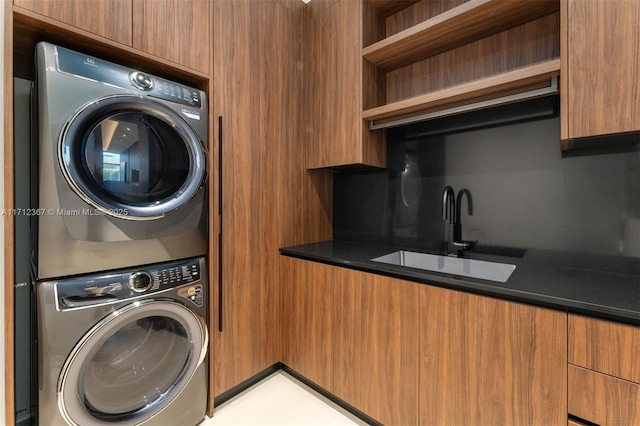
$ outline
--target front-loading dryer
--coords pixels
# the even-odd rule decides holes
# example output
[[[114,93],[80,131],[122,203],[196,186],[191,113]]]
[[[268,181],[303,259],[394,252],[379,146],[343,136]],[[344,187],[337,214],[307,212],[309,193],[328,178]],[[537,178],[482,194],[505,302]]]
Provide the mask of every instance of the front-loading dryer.
[[[200,90],[41,41],[36,48],[36,81],[38,110],[37,177],[37,201],[33,205],[37,224],[37,239],[34,252],[37,279],[48,279],[205,255],[207,250],[206,154],[208,123],[206,94]]]
[[[207,403],[207,366],[205,360],[208,346],[207,317],[207,272],[204,258],[195,258],[171,263],[36,283],[39,367],[38,416],[40,425],[103,425],[118,426],[139,424],[164,426],[171,425],[189,426],[197,424],[205,418]]]

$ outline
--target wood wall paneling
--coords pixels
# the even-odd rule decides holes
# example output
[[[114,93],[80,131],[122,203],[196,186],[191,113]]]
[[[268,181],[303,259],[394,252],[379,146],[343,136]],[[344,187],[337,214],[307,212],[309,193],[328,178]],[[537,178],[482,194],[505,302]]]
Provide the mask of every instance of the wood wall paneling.
[[[563,41],[566,60],[563,72],[564,89],[562,93],[563,110],[564,114],[561,118],[563,139],[584,137],[640,130],[640,43],[640,2],[633,0],[602,1],[598,0],[562,0],[566,27],[563,31]]]
[[[94,34],[108,38],[128,46],[132,46],[132,0],[84,0],[80,1],[74,0],[13,0],[15,5],[90,32]]]
[[[550,310],[427,286],[420,289],[420,424],[428,425],[449,424],[481,425],[492,424],[534,424],[557,425],[567,423],[567,393],[566,314]]]

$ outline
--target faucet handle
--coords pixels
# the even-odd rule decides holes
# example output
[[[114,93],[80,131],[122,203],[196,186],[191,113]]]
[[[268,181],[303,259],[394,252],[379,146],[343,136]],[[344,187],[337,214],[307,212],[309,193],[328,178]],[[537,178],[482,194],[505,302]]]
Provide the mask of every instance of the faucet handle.
[[[475,246],[476,241],[457,241],[455,240],[452,242],[454,246],[459,247],[463,249],[466,249],[472,247],[474,244]]]

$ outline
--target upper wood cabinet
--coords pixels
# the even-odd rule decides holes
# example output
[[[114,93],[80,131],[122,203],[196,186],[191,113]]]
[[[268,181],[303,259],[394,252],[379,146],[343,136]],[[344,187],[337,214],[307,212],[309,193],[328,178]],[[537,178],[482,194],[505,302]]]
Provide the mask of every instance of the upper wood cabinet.
[[[210,70],[211,22],[212,2],[208,0],[133,0],[133,47],[163,58],[186,66],[208,74]]]
[[[567,344],[567,317],[566,313],[429,286],[422,286],[420,290],[420,425],[496,425],[500,424],[567,425]]]
[[[361,117],[361,113],[367,102],[362,87],[373,87],[376,76],[362,67],[361,51],[363,44],[362,19],[370,5],[360,0],[313,0],[306,6],[305,39],[305,70],[306,80],[304,97],[305,101],[304,142],[307,148],[306,167],[310,169],[337,169],[347,166],[363,166],[384,167],[386,163],[386,149],[383,132],[370,132]]]
[[[617,0],[613,1],[591,0],[561,0],[562,39],[561,134],[564,148],[568,148],[572,139],[640,130],[640,24],[640,0]]]
[[[13,0],[15,5],[73,26],[129,46],[132,44],[132,13],[131,0],[85,0],[81,1],[73,0]]]
[[[210,72],[211,22],[211,2],[207,0],[25,0],[14,0],[14,5],[91,33],[139,50],[205,74]]]

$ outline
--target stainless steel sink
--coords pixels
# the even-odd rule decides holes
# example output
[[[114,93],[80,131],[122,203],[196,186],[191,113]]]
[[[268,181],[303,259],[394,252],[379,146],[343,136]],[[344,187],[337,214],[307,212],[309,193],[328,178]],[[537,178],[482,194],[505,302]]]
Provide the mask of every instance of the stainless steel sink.
[[[446,256],[436,255],[400,250],[370,260],[374,261],[394,265],[416,268],[434,272],[438,272],[488,280],[499,282],[507,282],[516,267],[515,265]]]

